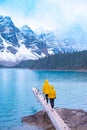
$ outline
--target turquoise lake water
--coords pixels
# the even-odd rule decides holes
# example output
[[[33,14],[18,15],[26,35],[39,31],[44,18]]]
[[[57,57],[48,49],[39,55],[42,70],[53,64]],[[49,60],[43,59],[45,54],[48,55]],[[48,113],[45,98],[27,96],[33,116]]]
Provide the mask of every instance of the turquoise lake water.
[[[15,128],[17,128],[23,125],[25,125],[21,123],[21,118],[24,116],[31,115],[39,111],[39,110],[43,110],[43,108],[35,97],[32,91],[32,87],[37,87],[41,92],[42,90],[42,86],[45,79],[48,79],[50,84],[55,86],[56,91],[57,93],[57,97],[55,101],[55,107],[68,108],[73,108],[77,109],[79,108],[84,110],[87,111],[87,73],[85,72],[79,72],[65,71],[67,72],[61,71],[36,71],[25,69],[0,69],[0,130],[19,130]]]

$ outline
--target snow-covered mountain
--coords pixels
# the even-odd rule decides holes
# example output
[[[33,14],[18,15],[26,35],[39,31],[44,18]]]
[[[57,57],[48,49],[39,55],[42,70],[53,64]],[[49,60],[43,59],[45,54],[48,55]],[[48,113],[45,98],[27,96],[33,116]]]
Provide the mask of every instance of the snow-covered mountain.
[[[5,16],[7,17],[0,16],[0,64],[6,66],[13,66],[21,62],[21,61],[30,59],[35,60],[42,57],[46,56],[49,54],[54,54],[60,52],[72,52],[77,50],[81,50],[82,48],[81,46],[83,43],[87,43],[86,37],[87,35],[79,26],[73,26],[76,27],[70,30],[69,30],[61,36],[58,35],[60,34],[53,32],[45,32],[38,34],[36,33],[32,30],[26,25],[20,28],[20,29],[15,26],[10,17]],[[87,44],[85,44],[83,47],[84,50],[85,48]]]
[[[16,28],[12,21],[10,17],[6,17],[0,16],[0,64],[7,66],[12,66],[16,64],[17,64],[23,60],[31,59],[34,60],[47,55],[48,54],[47,49],[45,42],[44,42],[41,40],[37,39],[34,33],[29,27],[25,26],[20,29]]]

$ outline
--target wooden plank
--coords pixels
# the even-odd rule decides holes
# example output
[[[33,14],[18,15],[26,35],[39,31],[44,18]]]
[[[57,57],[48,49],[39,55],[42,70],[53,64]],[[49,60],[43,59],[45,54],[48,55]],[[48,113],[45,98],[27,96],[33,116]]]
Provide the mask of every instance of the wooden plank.
[[[36,88],[32,88],[32,90],[34,94],[38,99],[44,108],[49,117],[53,124],[56,129],[57,130],[70,130],[70,129],[67,125],[67,123],[66,125],[62,119],[55,110],[54,108],[50,108],[52,107],[48,104],[44,98]]]

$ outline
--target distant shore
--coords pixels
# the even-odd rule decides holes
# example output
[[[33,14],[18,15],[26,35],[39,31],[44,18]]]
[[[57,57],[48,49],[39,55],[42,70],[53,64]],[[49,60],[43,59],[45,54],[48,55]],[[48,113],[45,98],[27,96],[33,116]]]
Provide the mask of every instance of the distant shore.
[[[30,69],[30,70],[43,71],[63,71],[68,72],[66,71],[71,72],[69,71],[74,72],[87,72],[87,69],[83,69],[75,70],[69,70],[57,69]],[[25,69],[25,68],[24,67],[24,69]],[[26,69],[27,69],[27,68],[26,67]]]
[[[39,71],[63,71],[68,72],[66,71],[71,72],[69,71],[74,72],[87,72],[87,69],[82,69],[72,70],[73,69],[69,70],[64,69],[66,70],[62,69],[35,69],[23,68],[19,67],[21,68],[14,68],[16,67],[13,68],[9,67],[11,68],[7,67],[5,68],[0,68],[1,69],[26,69]]]

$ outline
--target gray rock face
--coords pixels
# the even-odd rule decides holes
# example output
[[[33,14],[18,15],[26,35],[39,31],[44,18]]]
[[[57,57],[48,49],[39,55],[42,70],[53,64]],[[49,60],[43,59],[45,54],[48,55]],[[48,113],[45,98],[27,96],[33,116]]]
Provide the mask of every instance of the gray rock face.
[[[83,111],[85,110],[78,109],[74,109],[60,108],[55,108],[55,109],[60,116],[64,121],[71,129],[72,130],[87,130],[87,112]],[[22,118],[22,122],[25,123],[32,125],[35,125],[41,128],[43,129],[41,130],[55,130],[55,129],[48,116],[45,111],[39,111],[41,112],[37,112],[36,114],[28,116]]]
[[[67,109],[63,108],[65,109],[57,109],[58,114],[59,114],[64,121],[71,129],[72,130],[87,130],[87,112],[84,111],[80,109],[74,110],[76,109]]]

